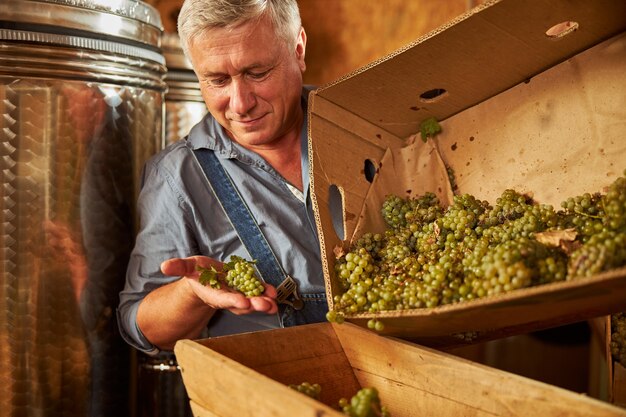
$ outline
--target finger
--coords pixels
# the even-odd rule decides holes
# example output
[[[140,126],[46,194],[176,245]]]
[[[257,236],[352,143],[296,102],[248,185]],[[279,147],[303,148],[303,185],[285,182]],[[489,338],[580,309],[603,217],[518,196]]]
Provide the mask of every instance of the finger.
[[[264,312],[270,314],[276,313],[278,310],[277,304],[275,300],[271,298],[263,296],[258,297],[253,297],[249,298],[251,306],[254,311]]]
[[[263,295],[268,297],[274,299],[277,297],[277,292],[275,287],[269,284],[264,283],[265,291],[264,289]]]
[[[215,289],[201,284],[196,280],[190,278],[189,282],[197,296],[210,306],[217,309],[236,309],[244,311],[252,311],[250,300],[241,293],[224,288],[225,289]]]
[[[278,306],[274,299],[262,296],[257,297],[252,297],[248,298],[249,302],[249,308],[232,308],[228,310],[237,315],[241,315],[248,314],[254,312],[260,312],[268,314],[274,314],[278,312]]]
[[[197,275],[197,266],[201,266],[207,268],[212,266],[221,271],[223,265],[221,262],[205,256],[193,256],[185,258],[172,258],[161,263],[161,270],[165,275],[176,276],[193,276]]]
[[[196,260],[193,258],[174,258],[162,262],[161,266],[161,270],[165,275],[172,276],[189,276],[196,272]]]
[[[253,311],[252,304],[250,300],[242,294],[237,292],[221,291],[220,289],[219,294],[219,298],[216,304],[219,304],[219,308],[232,310],[232,309],[244,311]]]

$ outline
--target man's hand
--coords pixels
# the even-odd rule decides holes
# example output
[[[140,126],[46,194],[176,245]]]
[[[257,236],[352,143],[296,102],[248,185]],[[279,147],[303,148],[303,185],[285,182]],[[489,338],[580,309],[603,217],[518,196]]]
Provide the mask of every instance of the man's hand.
[[[276,313],[278,309],[276,301],[276,289],[272,286],[266,283],[264,293],[260,296],[247,298],[244,294],[231,289],[224,285],[222,289],[216,289],[200,284],[199,279],[200,273],[197,269],[197,266],[208,268],[212,266],[219,270],[222,268],[222,263],[210,258],[202,256],[195,256],[187,258],[175,258],[165,261],[161,265],[161,270],[165,275],[172,276],[181,276],[188,284],[199,299],[209,306],[215,309],[226,309],[237,315],[246,314],[257,311],[272,314]]]

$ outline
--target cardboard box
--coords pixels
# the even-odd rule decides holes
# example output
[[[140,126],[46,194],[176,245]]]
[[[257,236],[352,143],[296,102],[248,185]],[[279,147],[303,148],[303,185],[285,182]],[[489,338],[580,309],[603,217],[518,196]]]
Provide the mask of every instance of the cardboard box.
[[[626,169],[626,36],[626,3],[620,0],[587,1],[583,0],[535,1],[504,0],[490,1],[402,49],[311,94],[309,110],[309,129],[313,195],[329,304],[333,309],[333,296],[341,292],[333,274],[336,248],[345,248],[364,232],[380,232],[384,227],[380,213],[382,198],[388,193],[416,196],[428,190],[436,193],[442,201],[451,201],[452,193],[445,167],[453,168],[459,193],[468,193],[492,203],[507,188],[534,195],[535,201],[559,207],[564,198],[602,190]],[[518,290],[505,295],[436,308],[349,315],[348,320],[363,327],[370,318],[377,317],[386,325],[381,334],[409,339],[425,345],[441,348],[532,331],[626,310],[626,268],[585,279]],[[443,128],[442,133],[425,143],[414,137],[422,120],[435,116]],[[330,215],[337,206],[345,213],[340,218]]]
[[[350,398],[362,387],[375,387],[379,392],[382,404],[387,406],[393,417],[414,416],[577,416],[626,416],[626,410],[589,397],[402,341],[384,337],[349,323],[337,324],[324,323],[193,341],[185,340],[176,343],[175,352],[190,399],[194,416],[230,417],[261,416],[338,416],[344,415],[335,408],[340,397]],[[302,382],[319,383],[322,388],[320,402],[287,387]]]

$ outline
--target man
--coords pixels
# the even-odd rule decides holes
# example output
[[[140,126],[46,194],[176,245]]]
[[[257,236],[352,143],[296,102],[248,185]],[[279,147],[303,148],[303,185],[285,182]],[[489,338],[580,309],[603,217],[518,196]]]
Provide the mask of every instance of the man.
[[[169,146],[147,163],[138,204],[141,225],[128,269],[126,287],[120,294],[119,320],[123,336],[130,344],[149,354],[172,349],[178,339],[229,334],[320,321],[327,311],[318,242],[309,193],[306,115],[306,91],[301,83],[305,67],[306,34],[301,24],[296,0],[186,0],[180,12],[178,22],[183,49],[194,67],[209,114],[192,130],[187,138]],[[251,260],[249,238],[238,227],[242,220],[229,218],[242,207],[252,215],[251,223],[259,226],[252,239],[268,243],[270,253],[266,258],[277,259],[273,271],[282,271],[284,275],[265,273],[266,289],[261,296],[248,298],[237,292],[200,285],[197,266],[218,268],[234,254]],[[276,287],[287,276],[294,277],[298,294],[284,305],[276,302]],[[225,181],[217,181],[211,169],[224,173]],[[258,261],[259,270],[271,270],[265,261]],[[220,194],[223,183],[232,183],[234,187]],[[230,201],[234,196],[241,196],[241,201]]]

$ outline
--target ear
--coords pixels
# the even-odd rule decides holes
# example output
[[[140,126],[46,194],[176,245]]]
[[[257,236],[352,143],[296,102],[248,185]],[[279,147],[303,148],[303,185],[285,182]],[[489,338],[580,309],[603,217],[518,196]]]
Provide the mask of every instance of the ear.
[[[307,37],[305,31],[303,27],[301,27],[296,44],[295,48],[295,52],[297,61],[302,73],[304,73],[306,69],[305,56]]]

